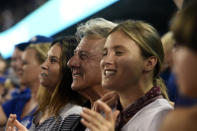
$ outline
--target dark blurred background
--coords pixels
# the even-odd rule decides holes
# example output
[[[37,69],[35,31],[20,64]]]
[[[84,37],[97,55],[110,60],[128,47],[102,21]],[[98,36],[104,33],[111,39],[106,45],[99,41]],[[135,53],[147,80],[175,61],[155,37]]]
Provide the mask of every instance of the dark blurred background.
[[[173,0],[120,0],[120,1],[112,5],[81,21],[81,22],[85,22],[87,20],[91,18],[100,17],[102,17],[109,20],[116,21],[120,21],[128,19],[134,19],[143,20],[151,24],[158,30],[161,35],[168,31],[169,23],[170,23],[170,19],[172,16],[177,10],[176,6]],[[38,8],[46,2],[49,0],[10,0],[12,1],[5,0],[1,0],[0,3],[0,32],[4,31],[12,26],[18,22],[30,13]],[[75,30],[76,32],[76,27],[80,22],[54,35],[54,37],[56,37],[60,35],[69,35],[74,34]],[[75,7],[72,8],[75,9]]]

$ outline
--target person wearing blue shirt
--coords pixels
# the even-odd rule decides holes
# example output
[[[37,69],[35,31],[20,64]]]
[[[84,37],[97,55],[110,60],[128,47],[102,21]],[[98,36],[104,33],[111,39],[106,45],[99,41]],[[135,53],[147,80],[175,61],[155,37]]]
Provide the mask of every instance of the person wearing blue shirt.
[[[39,75],[39,74],[41,70],[40,66],[44,61],[47,55],[47,52],[49,48],[51,43],[49,42],[44,42],[46,43],[38,44],[31,44],[27,47],[22,55],[22,64],[20,68],[19,70],[18,68],[18,73],[20,84],[26,86],[26,88],[17,95],[14,96],[11,100],[4,103],[0,108],[0,113],[4,121],[1,120],[0,123],[1,125],[5,124],[6,121],[10,114],[14,114],[13,113],[17,115],[17,119],[27,128],[31,126],[33,115],[37,107],[37,92],[40,86]]]

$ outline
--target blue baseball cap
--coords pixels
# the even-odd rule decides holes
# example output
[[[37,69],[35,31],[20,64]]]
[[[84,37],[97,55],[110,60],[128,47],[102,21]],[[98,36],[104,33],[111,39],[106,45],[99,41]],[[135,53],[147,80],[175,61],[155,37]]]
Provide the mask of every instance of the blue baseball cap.
[[[24,43],[28,44],[34,44],[45,43],[49,43],[53,42],[53,38],[40,35],[37,35],[32,38],[27,42]]]
[[[28,47],[29,43],[25,42],[21,42],[23,43],[16,44],[15,47],[16,48],[20,50],[21,51],[23,51]]]

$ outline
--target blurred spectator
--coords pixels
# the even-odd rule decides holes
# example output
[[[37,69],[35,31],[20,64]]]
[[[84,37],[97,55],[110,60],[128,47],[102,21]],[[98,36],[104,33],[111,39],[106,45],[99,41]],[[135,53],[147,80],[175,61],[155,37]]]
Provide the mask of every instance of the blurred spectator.
[[[34,111],[35,111],[37,104],[37,91],[40,87],[39,74],[41,70],[40,69],[40,64],[44,62],[45,58],[46,58],[48,49],[49,49],[50,43],[46,43],[48,44],[32,44],[28,47],[26,49],[22,56],[22,68],[19,74],[20,83],[25,86],[29,88],[29,90],[22,91],[24,92],[19,94],[21,95],[16,96],[12,99],[2,104],[2,106],[3,112],[0,112],[2,117],[4,116],[4,117],[8,118],[11,113],[17,114],[18,118],[18,119],[25,127],[29,128],[31,125],[32,120]],[[2,120],[0,124],[5,124]]]
[[[171,101],[175,102],[175,106],[177,107],[184,106],[191,106],[196,104],[197,103],[197,99],[189,98],[187,96],[183,96],[185,95],[179,93],[179,89],[178,89],[176,81],[176,77],[174,73],[171,71],[172,65],[173,67],[172,56],[173,52],[175,43],[176,43],[175,39],[173,38],[173,34],[172,32],[168,32],[167,34],[162,37],[162,42],[164,49],[165,53],[165,57],[163,71],[161,75],[161,76],[164,80],[166,84],[168,91],[169,97]],[[178,8],[180,9],[185,6],[193,0],[175,0],[173,1],[177,2],[177,6],[179,6]]]
[[[173,47],[175,43],[175,40],[174,40],[172,32],[167,32],[164,36],[163,35],[161,39],[165,55],[164,60],[164,64],[162,68],[163,72],[164,71],[172,67],[172,53]]]
[[[15,72],[10,72],[8,73],[12,73],[14,74],[10,74],[10,76],[14,78],[10,79],[14,81],[12,82],[16,85],[19,85],[18,74],[21,68],[22,64],[22,55],[24,51],[28,45],[29,44],[24,43],[20,43],[16,45],[15,44],[15,48],[14,51],[12,55],[11,62],[11,67],[14,71]],[[13,77],[14,76],[16,77]]]
[[[41,52],[46,48],[43,48],[42,49],[42,45],[51,43],[52,42],[52,38],[50,38],[43,36],[42,36],[39,35],[34,37],[29,41],[16,45],[15,48],[14,52],[12,57],[11,66],[14,70],[16,72],[16,76],[20,79],[21,79],[18,85],[19,89],[19,92],[16,88],[14,91],[15,92],[9,91],[8,91],[7,95],[11,95],[11,96],[10,100],[3,103],[2,107],[0,107],[0,111],[1,117],[0,124],[3,125],[5,124],[6,120],[9,116],[10,113],[14,113],[18,114],[19,118],[20,121],[25,120],[21,118],[23,118],[25,113],[29,113],[30,112],[26,112],[23,114],[22,115],[22,111],[20,112],[23,108],[24,106],[24,112],[26,109],[26,107],[25,106],[27,101],[28,104],[28,100],[31,100],[31,92],[29,88],[27,86],[31,87],[30,86],[30,85],[21,81],[23,76],[23,70],[24,72],[23,66],[28,64],[23,61],[22,60],[22,56],[24,55],[24,51],[26,48],[30,48],[31,47],[26,47],[30,44],[35,45],[35,50],[40,53],[37,54],[40,54],[36,57],[40,57],[40,55],[44,55],[45,54]],[[29,127],[30,125],[26,123],[26,126]],[[29,74],[25,74],[28,75],[32,75],[31,73]],[[3,114],[4,112],[4,116],[3,118]],[[44,51],[48,51],[48,48],[47,50]],[[29,109],[33,109],[31,108],[29,108]],[[41,48],[37,48],[40,47],[41,47]],[[27,109],[28,111],[28,107]],[[49,45],[48,46],[49,48]],[[35,92],[34,93],[35,95]]]
[[[6,62],[0,55],[0,76],[1,76],[5,75],[6,67],[7,67]]]
[[[185,7],[178,13],[177,14],[173,20],[171,28],[173,32],[174,36],[176,40],[176,48],[174,53],[173,54],[173,60],[174,64],[173,67],[173,71],[175,72],[180,92],[186,96],[193,98],[197,98],[197,80],[196,82],[197,74],[197,40],[197,13],[196,15],[197,9],[197,1],[193,1],[193,3],[191,3],[187,6]],[[197,106],[189,106],[191,107],[183,108],[176,108],[174,111],[167,115],[161,128],[161,131],[197,131]]]
[[[3,100],[3,99],[5,92],[4,84],[6,79],[5,78],[0,76],[0,104],[2,104]]]

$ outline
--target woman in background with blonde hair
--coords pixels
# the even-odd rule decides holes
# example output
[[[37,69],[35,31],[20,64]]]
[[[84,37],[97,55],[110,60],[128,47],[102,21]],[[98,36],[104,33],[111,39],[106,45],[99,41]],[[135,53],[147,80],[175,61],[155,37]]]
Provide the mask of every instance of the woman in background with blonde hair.
[[[31,94],[32,95],[28,96],[29,95],[18,97],[18,99],[14,101],[19,101],[15,104],[13,104],[10,106],[5,108],[9,108],[10,112],[5,111],[8,117],[10,113],[11,114],[16,114],[17,116],[17,118],[25,127],[30,128],[31,124],[32,124],[33,114],[35,111],[38,104],[37,97],[37,92],[40,86],[40,84],[39,75],[41,71],[40,66],[44,61],[46,59],[48,48],[49,50],[50,44],[51,43],[46,43],[48,44],[32,44],[27,47],[22,56],[22,67],[20,71],[19,73],[18,71],[20,83],[23,85],[27,86],[31,90]],[[19,104],[22,108],[19,109]]]

